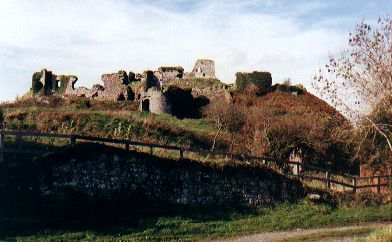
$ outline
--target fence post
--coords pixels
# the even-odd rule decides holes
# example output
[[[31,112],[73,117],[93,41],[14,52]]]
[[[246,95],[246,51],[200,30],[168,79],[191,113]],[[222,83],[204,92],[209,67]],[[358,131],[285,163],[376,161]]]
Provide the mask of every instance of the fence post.
[[[381,177],[379,176],[378,178],[377,191],[379,194],[381,191]]]
[[[20,149],[21,151],[22,147],[22,142],[21,144],[22,140],[22,137],[20,135],[16,135],[16,137],[17,149]]]
[[[179,150],[180,158],[183,158],[183,150],[181,149]]]
[[[125,148],[124,146],[125,150],[129,150],[129,143],[127,143],[129,142],[125,143]]]
[[[300,177],[300,170],[299,161],[296,165],[297,171],[297,176]]]
[[[330,172],[327,171],[326,174],[326,180],[328,189],[332,188],[331,187],[330,176]]]
[[[0,163],[3,163],[5,161],[4,156],[4,154],[2,150],[3,149],[5,148],[5,135],[2,133],[0,133],[0,151],[1,149],[0,154]]]
[[[153,146],[150,146],[150,154],[153,155]]]
[[[73,135],[70,139],[70,145],[72,146],[76,144],[76,139]]]
[[[353,180],[353,192],[356,193],[357,187],[357,179],[354,175]]]

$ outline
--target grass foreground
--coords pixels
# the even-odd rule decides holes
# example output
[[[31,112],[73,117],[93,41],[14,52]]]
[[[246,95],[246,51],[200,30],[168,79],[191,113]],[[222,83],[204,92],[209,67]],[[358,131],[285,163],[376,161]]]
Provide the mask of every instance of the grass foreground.
[[[342,205],[336,208],[326,205],[316,205],[306,201],[295,204],[283,203],[273,208],[259,208],[243,210],[191,209],[173,210],[161,215],[140,217],[130,225],[121,224],[114,226],[74,228],[66,228],[31,230],[17,231],[1,235],[0,240],[13,241],[136,241],[154,240],[152,241],[213,239],[245,235],[269,231],[293,230],[299,228],[313,228],[330,227],[378,221],[390,221],[392,217],[392,205],[372,206],[367,207]],[[3,217],[1,224],[8,223]],[[369,229],[360,233],[370,233]],[[164,208],[154,208],[158,211]]]

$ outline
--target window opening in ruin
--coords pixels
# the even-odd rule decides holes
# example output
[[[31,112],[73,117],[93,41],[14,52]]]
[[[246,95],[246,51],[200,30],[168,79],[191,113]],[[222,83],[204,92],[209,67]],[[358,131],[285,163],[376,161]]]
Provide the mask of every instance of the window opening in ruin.
[[[146,99],[142,101],[142,111],[150,112],[149,111],[149,107],[150,103],[149,99]]]
[[[117,97],[117,101],[125,101],[125,96],[122,94],[121,94]]]

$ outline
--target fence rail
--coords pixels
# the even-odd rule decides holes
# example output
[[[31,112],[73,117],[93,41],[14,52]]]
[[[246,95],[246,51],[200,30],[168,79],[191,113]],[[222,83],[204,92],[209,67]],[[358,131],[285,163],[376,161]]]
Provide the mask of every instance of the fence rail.
[[[321,181],[325,184],[327,188],[332,189],[332,184],[339,185],[345,188],[351,188],[355,193],[358,189],[373,188],[377,188],[377,192],[381,192],[381,187],[387,187],[392,180],[392,175],[385,175],[365,177],[360,177],[353,175],[342,174],[330,172],[329,170],[307,164],[269,157],[247,156],[249,155],[232,154],[225,152],[213,151],[191,148],[187,148],[169,145],[163,145],[126,140],[77,135],[59,134],[54,134],[31,132],[5,131],[0,129],[0,163],[4,162],[4,153],[31,154],[38,154],[43,152],[35,150],[22,149],[21,147],[11,149],[5,147],[5,136],[13,136],[19,139],[23,137],[37,137],[61,139],[69,140],[69,145],[75,145],[77,140],[115,144],[123,144],[125,149],[129,150],[130,146],[137,146],[149,148],[150,154],[154,154],[154,148],[158,148],[167,150],[178,151],[179,157],[183,158],[185,152],[190,152],[202,155],[224,156],[239,160],[258,160],[268,165],[268,163],[272,163],[285,166],[291,166],[296,174],[294,175],[289,175],[305,180]],[[302,171],[312,171],[323,174],[323,177],[306,175]],[[358,184],[362,181],[367,181],[371,181],[371,184]],[[342,180],[346,180],[346,182],[334,179],[330,176],[338,177]],[[374,179],[378,179],[375,185],[374,183]]]

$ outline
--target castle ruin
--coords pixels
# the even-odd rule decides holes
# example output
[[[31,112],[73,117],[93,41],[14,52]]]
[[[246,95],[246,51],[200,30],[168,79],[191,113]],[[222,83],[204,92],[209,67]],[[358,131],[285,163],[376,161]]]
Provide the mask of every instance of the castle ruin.
[[[160,67],[155,71],[145,71],[142,73],[137,73],[129,72],[129,76],[125,71],[120,71],[116,73],[104,74],[101,77],[104,86],[97,84],[90,88],[83,87],[75,88],[75,84],[78,80],[77,76],[69,75],[56,75],[45,69],[40,72],[34,73],[32,83],[32,95],[52,95],[59,94],[65,96],[74,96],[100,100],[121,101],[129,100],[139,102],[139,110],[158,114],[163,113],[171,114],[172,110],[172,105],[164,90],[163,83],[166,83],[166,86],[171,85],[176,81],[188,81],[195,78],[208,79],[216,79],[215,74],[215,65],[214,61],[206,59],[198,59],[191,73],[184,72],[184,68],[180,66],[166,66]],[[192,92],[192,96],[200,96],[201,90]],[[209,87],[210,92],[216,92],[215,88]],[[227,85],[221,85],[223,89],[227,89]]]
[[[190,74],[191,77],[202,78],[211,78],[215,79],[215,63],[213,60],[205,59],[198,59],[191,73]]]

